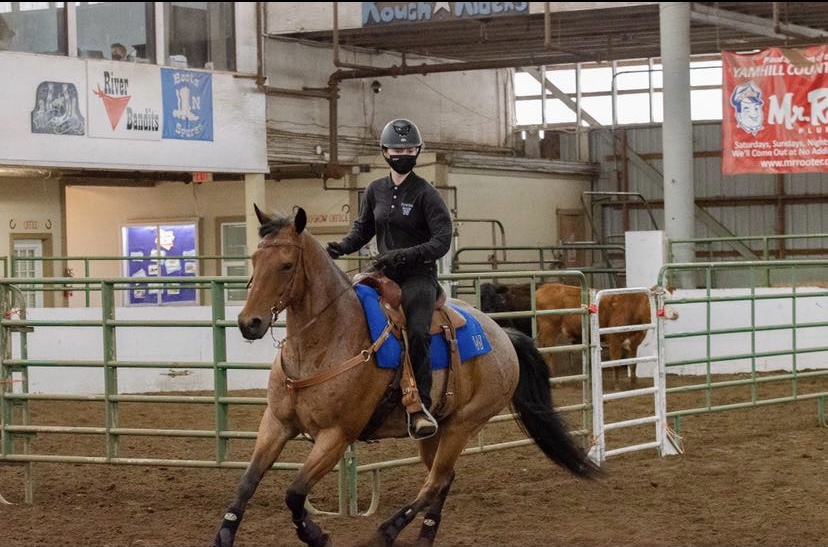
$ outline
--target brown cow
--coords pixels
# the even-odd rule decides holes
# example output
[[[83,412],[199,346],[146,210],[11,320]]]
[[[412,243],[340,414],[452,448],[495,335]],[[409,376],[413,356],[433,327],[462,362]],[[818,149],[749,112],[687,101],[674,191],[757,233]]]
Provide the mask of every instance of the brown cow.
[[[647,324],[651,322],[649,299],[645,293],[630,293],[628,294],[608,294],[601,298],[599,310],[599,324],[601,328],[629,325],[636,325]],[[648,331],[642,330],[627,332],[604,334],[608,347],[609,359],[613,360],[636,357],[638,348],[645,338]],[[637,385],[636,368],[636,363],[628,365],[629,386],[633,387]],[[614,387],[618,389],[621,367],[613,367]]]
[[[599,313],[599,324],[601,328],[650,323],[650,309],[647,295],[643,293],[632,293],[628,294],[609,294],[601,298]],[[544,315],[538,317],[539,347],[554,346],[559,336],[563,336],[570,344],[581,343],[581,327],[582,315]],[[536,292],[536,309],[565,309],[581,307],[581,287],[551,283],[540,286]],[[647,330],[605,334],[603,338],[607,345],[610,360],[635,357],[639,346],[646,336]],[[636,385],[636,364],[628,366],[631,387]],[[613,367],[615,388],[619,386],[620,367]],[[676,318],[673,313],[669,318]]]
[[[569,344],[581,343],[582,337],[582,320],[589,320],[581,315],[572,314],[568,315],[537,315],[538,341],[538,347],[551,347],[557,345],[559,336]],[[535,292],[536,310],[578,309],[582,306],[581,287],[555,283],[542,284]],[[551,368],[554,364],[553,354],[545,354],[547,363]]]

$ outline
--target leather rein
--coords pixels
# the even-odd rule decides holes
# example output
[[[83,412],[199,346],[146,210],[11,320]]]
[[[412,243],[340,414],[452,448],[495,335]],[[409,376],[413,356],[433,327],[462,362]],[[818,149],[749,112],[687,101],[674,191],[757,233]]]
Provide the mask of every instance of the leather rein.
[[[290,378],[284,368],[282,358],[282,349],[289,338],[297,336],[307,328],[316,322],[320,316],[344,294],[349,290],[353,289],[354,283],[341,292],[316,315],[298,330],[277,343],[277,347],[280,351],[277,356],[277,362],[285,378],[285,386],[292,394],[301,389],[323,383],[353,368],[359,364],[368,362],[392,333],[393,325],[389,320],[383,331],[377,339],[368,347],[339,365],[307,378],[299,379]],[[259,249],[270,247],[289,246],[296,246],[302,254],[302,269],[304,273],[304,247],[297,243],[284,239],[262,239],[258,245]],[[290,280],[287,303],[281,298],[271,308],[272,319],[271,325],[277,320],[279,313],[287,308],[297,273]],[[253,283],[251,278],[248,287]]]

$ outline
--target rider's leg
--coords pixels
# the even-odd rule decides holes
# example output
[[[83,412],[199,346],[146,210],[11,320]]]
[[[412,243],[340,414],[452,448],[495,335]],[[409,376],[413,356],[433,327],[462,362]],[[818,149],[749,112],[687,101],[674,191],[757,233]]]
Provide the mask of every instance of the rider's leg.
[[[430,336],[429,331],[438,288],[436,279],[432,275],[424,274],[411,276],[401,282],[403,306],[406,314],[406,326],[408,337],[410,358],[419,394],[425,410],[431,409],[431,387],[432,383],[430,349]],[[429,433],[436,431],[436,423],[431,419],[432,424]],[[414,427],[416,433],[417,425],[415,417]]]

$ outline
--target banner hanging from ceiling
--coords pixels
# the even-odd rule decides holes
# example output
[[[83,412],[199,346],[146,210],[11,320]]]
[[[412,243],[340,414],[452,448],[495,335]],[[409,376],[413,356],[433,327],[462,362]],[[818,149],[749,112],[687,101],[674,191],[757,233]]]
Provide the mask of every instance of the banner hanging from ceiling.
[[[722,174],[828,172],[828,45],[800,48],[772,48],[753,54],[722,53],[723,71],[722,169]]]

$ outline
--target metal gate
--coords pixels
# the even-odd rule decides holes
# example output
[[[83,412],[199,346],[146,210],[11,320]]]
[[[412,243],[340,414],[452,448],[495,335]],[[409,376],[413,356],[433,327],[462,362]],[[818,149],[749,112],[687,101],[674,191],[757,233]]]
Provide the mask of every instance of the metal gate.
[[[655,351],[648,355],[610,360],[602,360],[602,336],[639,331],[650,331],[656,338],[663,337],[663,329],[658,327],[662,314],[655,311],[663,309],[663,293],[657,294],[646,288],[604,289],[595,293],[590,306],[590,337],[593,416],[593,443],[589,456],[600,465],[608,456],[654,448],[663,456],[678,454],[680,450],[677,440],[668,427],[666,417],[666,381],[663,354],[659,349],[663,347],[662,340],[649,345]],[[650,322],[645,324],[601,327],[599,320],[602,298],[611,295],[646,294],[650,310]],[[605,394],[603,384],[603,370],[634,364],[653,364],[653,385],[649,387],[622,390]],[[629,418],[609,423],[604,416],[607,403],[633,397],[653,397],[653,413],[646,416]],[[607,432],[640,426],[647,424],[654,425],[654,440],[608,448]]]

